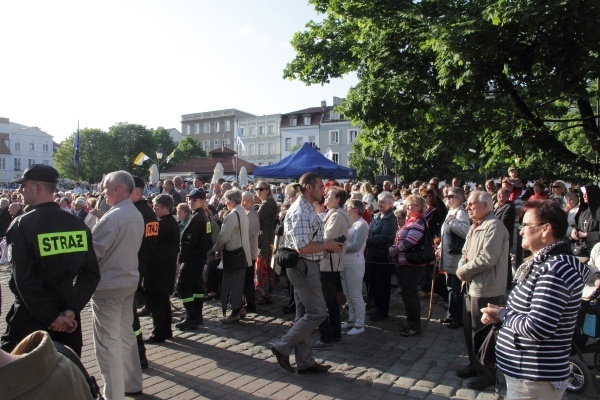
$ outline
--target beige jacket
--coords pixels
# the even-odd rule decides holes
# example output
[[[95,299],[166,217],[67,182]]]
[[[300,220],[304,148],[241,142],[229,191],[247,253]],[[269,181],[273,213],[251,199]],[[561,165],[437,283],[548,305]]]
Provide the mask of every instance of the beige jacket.
[[[249,238],[249,220],[245,211],[240,205],[236,205],[234,209],[227,216],[223,222],[220,232],[214,247],[214,251],[219,252],[224,248],[227,250],[233,250],[237,249],[241,246],[243,246],[247,261],[247,266],[251,266],[251,250]],[[238,220],[236,213],[239,215],[240,224],[238,224]]]
[[[491,297],[503,295],[506,290],[509,247],[509,234],[503,223],[495,217],[495,213],[491,212],[482,219],[481,223],[477,228],[474,223],[469,230],[456,273],[460,280],[470,282],[469,294],[474,297]]]
[[[335,239],[343,235],[348,238],[349,234],[348,232],[351,225],[350,218],[342,208],[329,210],[324,220],[324,241]],[[346,246],[343,246],[340,254],[326,252],[325,257],[320,262],[320,272],[341,272],[344,268],[344,263],[341,261],[346,253]]]

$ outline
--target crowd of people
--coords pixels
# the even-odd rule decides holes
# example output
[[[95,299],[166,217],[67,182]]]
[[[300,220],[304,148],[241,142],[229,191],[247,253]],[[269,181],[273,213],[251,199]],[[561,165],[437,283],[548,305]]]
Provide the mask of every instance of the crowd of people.
[[[203,304],[209,299],[220,298],[224,324],[232,324],[249,317],[270,301],[280,275],[287,277],[290,300],[283,312],[296,314],[294,326],[270,348],[281,367],[294,373],[288,357],[294,351],[299,374],[327,373],[331,366],[315,362],[312,351],[331,349],[346,336],[362,335],[367,327],[389,318],[391,293],[395,284],[406,310],[399,334],[406,337],[422,334],[421,301],[434,291],[448,311],[438,322],[463,331],[470,364],[457,372],[460,378],[473,378],[466,386],[480,390],[496,383],[494,363],[477,357],[477,335],[490,324],[499,324],[498,368],[507,376],[514,398],[523,398],[523,390],[550,390],[537,384],[549,384],[560,393],[567,379],[566,364],[568,337],[572,336],[584,285],[600,289],[600,275],[581,262],[589,259],[592,266],[600,263],[600,189],[597,185],[569,186],[559,179],[547,187],[542,180],[527,188],[513,166],[505,177],[478,185],[462,185],[458,177],[443,185],[436,177],[425,183],[342,183],[309,172],[296,183],[274,186],[263,180],[245,186],[223,180],[207,183],[200,175],[186,183],[180,176],[162,181],[155,187],[124,171],[112,172],[97,186],[75,184],[73,190],[59,191],[57,171],[48,166],[33,165],[15,182],[21,187],[0,194],[0,232],[3,261],[12,263],[11,288],[16,300],[6,318],[8,326],[1,343],[5,361],[23,339],[43,346],[46,335],[82,354],[80,311],[91,299],[95,352],[105,384],[104,395],[108,400],[143,391],[142,370],[148,367],[144,343],[161,343],[173,337],[173,330],[196,330],[203,322]],[[275,258],[280,248],[292,249],[298,259],[282,271]],[[172,321],[170,296],[178,296],[186,312],[182,321]],[[144,340],[139,317],[151,316],[153,332]],[[552,349],[561,355],[548,362],[535,349]],[[525,345],[523,362],[513,357],[516,345]],[[530,365],[552,362],[550,370]],[[311,333],[318,328],[319,339],[311,343]],[[507,303],[502,304],[507,290],[512,290]],[[561,292],[550,298],[548,290]]]

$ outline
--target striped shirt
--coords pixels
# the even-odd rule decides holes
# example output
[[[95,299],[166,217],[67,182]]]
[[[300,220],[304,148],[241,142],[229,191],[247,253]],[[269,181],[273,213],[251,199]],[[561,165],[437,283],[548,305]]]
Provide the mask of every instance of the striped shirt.
[[[301,196],[290,206],[285,216],[284,225],[283,245],[297,250],[306,246],[311,242],[324,242],[324,237],[323,222],[316,213],[314,207],[310,204]],[[309,254],[304,254],[300,257],[314,261],[320,261],[324,256],[324,252]]]
[[[571,349],[571,343],[581,302],[582,289],[589,275],[589,268],[570,253],[570,249],[567,244],[558,246],[547,254],[534,256],[534,263],[531,268],[531,272],[525,281],[514,288],[509,297],[506,309],[500,311],[499,316],[503,325],[498,336],[496,346],[497,366],[503,373],[514,378],[538,381],[562,381],[570,377],[568,360]]]
[[[398,230],[395,241],[394,248],[396,255],[396,265],[405,265],[414,266],[407,261],[405,251],[418,245],[425,233],[425,220],[423,214],[420,214],[415,217],[409,217],[402,228]]]

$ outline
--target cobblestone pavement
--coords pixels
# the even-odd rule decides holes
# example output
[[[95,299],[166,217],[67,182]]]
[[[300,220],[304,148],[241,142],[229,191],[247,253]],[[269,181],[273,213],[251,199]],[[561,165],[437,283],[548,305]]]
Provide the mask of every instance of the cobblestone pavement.
[[[498,396],[491,387],[485,391],[475,391],[464,387],[465,380],[456,377],[456,371],[468,364],[463,342],[462,330],[451,330],[433,320],[426,322],[428,306],[427,301],[422,301],[423,332],[421,336],[404,338],[398,334],[403,312],[401,296],[394,291],[392,295],[392,309],[389,319],[368,326],[364,334],[352,337],[345,336],[342,343],[334,345],[333,349],[314,351],[317,359],[333,365],[330,373],[318,376],[291,374],[279,367],[270,351],[270,343],[288,330],[292,323],[292,317],[281,312],[287,301],[287,294],[280,283],[275,291],[272,304],[261,306],[240,323],[225,325],[218,321],[221,316],[220,301],[206,301],[204,311],[204,324],[198,330],[185,332],[174,331],[174,338],[161,345],[147,344],[147,355],[151,367],[144,371],[144,394],[134,397],[138,399],[307,399],[390,399],[409,398],[433,400],[438,399],[475,399],[480,400],[501,398],[506,391],[501,383]],[[82,359],[89,372],[102,382],[94,354],[91,327],[91,311],[89,305],[82,313],[84,344]],[[7,287],[8,274],[6,265],[0,268],[0,280],[2,287],[2,316],[6,315],[13,298]],[[597,399],[599,391],[593,388],[584,395],[564,395],[569,399]],[[151,319],[145,316],[142,320],[145,336],[150,335]],[[446,313],[440,305],[435,305],[433,318],[440,318]],[[175,311],[174,320],[179,320],[182,311]],[[6,325],[1,317],[0,331],[4,332]],[[600,380],[600,374],[595,370],[596,386]],[[312,339],[319,338],[316,332]]]

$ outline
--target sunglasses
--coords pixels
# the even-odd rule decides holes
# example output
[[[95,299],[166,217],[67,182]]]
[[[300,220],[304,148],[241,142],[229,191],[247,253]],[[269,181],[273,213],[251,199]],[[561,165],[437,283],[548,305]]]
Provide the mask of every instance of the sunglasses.
[[[264,191],[269,190],[265,188],[257,188],[256,190],[261,192]]]

